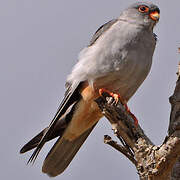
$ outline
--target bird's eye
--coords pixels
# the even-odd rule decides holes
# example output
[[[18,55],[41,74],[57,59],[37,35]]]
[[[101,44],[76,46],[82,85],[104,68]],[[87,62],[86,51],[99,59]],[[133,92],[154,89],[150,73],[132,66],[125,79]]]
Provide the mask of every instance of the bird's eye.
[[[149,11],[149,8],[146,6],[142,5],[140,6],[139,7],[139,12],[145,13]]]

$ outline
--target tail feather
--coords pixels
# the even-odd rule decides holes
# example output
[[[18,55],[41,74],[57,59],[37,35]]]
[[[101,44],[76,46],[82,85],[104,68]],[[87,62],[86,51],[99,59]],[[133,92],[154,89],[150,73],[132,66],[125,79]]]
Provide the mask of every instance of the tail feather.
[[[74,141],[70,141],[66,139],[63,137],[58,139],[54,146],[53,146],[51,150],[44,161],[43,168],[42,166],[42,171],[47,174],[51,177],[54,177],[62,173],[68,166],[80,148],[91,132],[95,126],[95,125],[89,129],[76,139]]]

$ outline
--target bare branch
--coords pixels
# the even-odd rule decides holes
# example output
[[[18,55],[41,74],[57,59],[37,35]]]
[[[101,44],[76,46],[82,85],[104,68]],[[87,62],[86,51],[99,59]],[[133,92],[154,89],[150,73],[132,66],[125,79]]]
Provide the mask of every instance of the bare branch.
[[[174,136],[178,138],[180,138],[180,63],[179,63],[177,75],[178,77],[178,79],[176,83],[176,87],[174,93],[169,99],[170,103],[171,103],[171,107],[170,122],[168,131],[169,135],[170,136]],[[179,158],[174,166],[172,170],[171,176],[171,180],[179,180],[180,178],[180,158]],[[180,53],[180,49],[179,47],[179,51]]]
[[[123,105],[119,102],[116,104],[112,97],[111,97],[106,93],[104,93],[101,98],[100,96],[96,101],[99,107],[102,111],[106,118],[108,119],[112,126],[114,133],[119,139],[122,143],[122,145],[119,145],[108,136],[107,135],[105,139],[105,143],[110,145],[117,150],[125,155],[136,167],[138,171],[139,176],[141,180],[170,180],[170,175],[173,177],[177,176],[177,174],[173,176],[171,175],[171,171],[173,167],[180,155],[180,80],[178,80],[174,93],[170,100],[172,107],[169,129],[169,136],[167,136],[161,146],[155,146],[151,141],[144,133],[140,126],[135,127],[133,118],[130,115],[125,109]],[[180,169],[180,167],[176,165],[176,168]],[[180,67],[179,70],[178,76],[180,73]],[[180,165],[180,162],[177,163]],[[177,179],[172,180],[178,180]]]
[[[135,157],[131,155],[133,154],[129,154],[128,150],[123,146],[119,144],[115,141],[113,141],[111,137],[107,135],[105,135],[104,138],[104,143],[109,145],[116,149],[118,151],[125,155],[135,166],[137,164],[136,160],[133,158]]]

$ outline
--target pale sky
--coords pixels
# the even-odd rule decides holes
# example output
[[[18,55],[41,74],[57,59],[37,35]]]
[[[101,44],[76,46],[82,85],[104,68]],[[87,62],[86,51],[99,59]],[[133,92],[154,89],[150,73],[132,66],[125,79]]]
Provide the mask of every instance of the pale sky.
[[[27,166],[26,163],[32,152],[23,155],[19,155],[19,150],[26,142],[43,128],[49,124],[54,115],[59,104],[63,97],[65,89],[64,86],[66,78],[72,67],[76,62],[79,51],[88,44],[90,39],[99,26],[112,19],[118,16],[122,10],[136,0],[126,0],[101,1],[93,0],[89,1],[79,0],[74,1],[66,0],[30,0],[26,1],[22,0],[0,0],[0,76],[1,92],[0,97],[1,129],[0,133],[1,141],[1,146],[0,151],[1,157],[0,170],[1,168],[0,179],[7,180],[11,179],[16,180],[30,180],[34,179],[43,180],[47,180],[50,178],[41,172],[42,163],[44,159],[51,147],[53,143],[48,143],[41,152],[34,166]],[[173,92],[175,86],[177,66],[180,56],[177,49],[180,45],[180,23],[179,25],[180,14],[179,10],[180,4],[180,0],[175,0],[171,1],[167,0],[154,0],[152,2],[158,5],[161,11],[161,16],[160,21],[155,28],[155,32],[158,36],[158,41],[153,60],[153,65],[150,73],[148,77],[129,103],[131,110],[138,118],[145,132],[156,145],[161,144],[167,133],[170,108],[168,98]],[[135,167],[121,154],[102,142],[104,134],[109,134],[113,137],[110,124],[104,117],[98,124],[70,165],[62,175],[58,176],[53,179],[67,180],[118,179],[136,180],[138,177]]]

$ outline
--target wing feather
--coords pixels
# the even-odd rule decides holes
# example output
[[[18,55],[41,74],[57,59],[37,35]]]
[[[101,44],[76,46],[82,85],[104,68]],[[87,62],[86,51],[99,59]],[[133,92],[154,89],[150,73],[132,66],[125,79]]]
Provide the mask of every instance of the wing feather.
[[[104,24],[96,31],[91,40],[89,46],[92,46],[101,35],[106,31],[115,23],[119,20],[117,19],[112,19],[112,20]]]
[[[71,104],[76,101],[80,97],[79,90],[80,87],[82,83],[80,82],[73,86],[69,85],[65,94],[65,96],[58,109],[57,112],[54,117],[47,129],[45,131],[39,143],[33,153],[29,159],[27,163],[34,163],[40,151],[44,145],[47,140],[47,139],[51,134],[52,133],[55,126],[57,122],[66,111]]]

